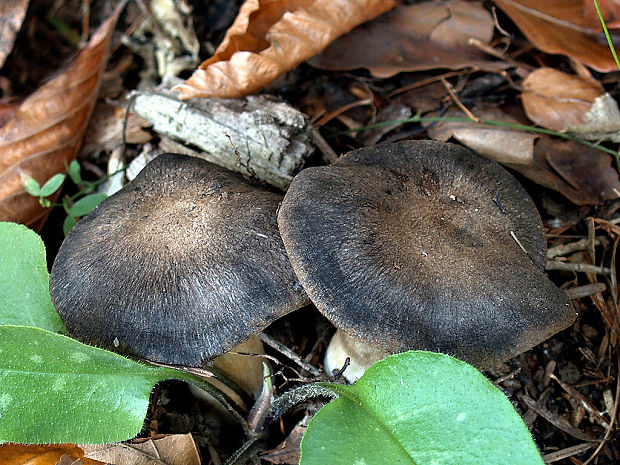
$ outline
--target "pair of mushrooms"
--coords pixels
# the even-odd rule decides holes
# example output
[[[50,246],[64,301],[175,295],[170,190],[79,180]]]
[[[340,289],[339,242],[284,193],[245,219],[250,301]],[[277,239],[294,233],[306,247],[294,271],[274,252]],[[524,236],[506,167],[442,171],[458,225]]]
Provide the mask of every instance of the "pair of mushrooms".
[[[566,294],[554,286],[544,273],[546,243],[541,221],[534,204],[517,181],[498,164],[457,145],[428,141],[412,141],[361,149],[346,154],[330,166],[304,169],[293,181],[285,197],[250,185],[233,173],[199,159],[173,154],[160,155],[133,181],[103,203],[71,231],[60,249],[51,273],[51,296],[70,333],[82,341],[162,363],[201,366],[262,330],[274,320],[311,302],[342,332],[336,337],[350,346],[377,349],[381,355],[411,349],[427,349],[451,354],[483,369],[521,353],[572,324],[576,315]],[[327,357],[327,369],[338,368],[344,360]],[[367,354],[366,366],[380,357]]]

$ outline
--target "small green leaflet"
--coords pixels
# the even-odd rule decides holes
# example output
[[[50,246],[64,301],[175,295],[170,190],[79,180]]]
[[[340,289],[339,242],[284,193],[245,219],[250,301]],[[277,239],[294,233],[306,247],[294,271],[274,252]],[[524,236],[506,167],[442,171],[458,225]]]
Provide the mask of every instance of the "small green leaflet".
[[[79,217],[84,216],[88,214],[104,200],[107,198],[107,194],[97,193],[87,195],[76,202],[72,205],[69,211],[69,215],[75,217]]]
[[[22,185],[26,191],[26,192],[35,197],[40,197],[41,188],[40,184],[32,177],[26,174],[22,174],[21,178]]]
[[[141,430],[149,402],[150,393],[157,382],[171,378],[193,380],[192,376],[169,368],[144,365],[108,351],[85,345],[70,338],[38,328],[5,325],[0,327],[0,442],[5,441],[25,443],[56,443],[60,442],[97,443],[119,442],[135,436]]]
[[[321,409],[312,420],[302,441],[300,465],[395,465],[399,464],[424,465],[543,465],[542,459],[526,426],[507,398],[472,366],[446,355],[421,351],[414,351],[391,356],[373,365],[354,386],[323,384],[337,393],[339,397]]]
[[[67,175],[61,174],[56,174],[50,178],[40,189],[39,196],[44,197],[50,196],[56,192],[62,185]]]
[[[40,237],[33,231],[22,225],[4,222],[0,222],[0,324],[8,324],[40,327],[55,332],[65,332],[65,328],[52,303],[49,293],[49,275],[47,269],[45,247]]]
[[[73,159],[67,168],[67,172],[73,183],[77,185],[81,183],[82,182],[81,171],[81,167],[78,161]]]

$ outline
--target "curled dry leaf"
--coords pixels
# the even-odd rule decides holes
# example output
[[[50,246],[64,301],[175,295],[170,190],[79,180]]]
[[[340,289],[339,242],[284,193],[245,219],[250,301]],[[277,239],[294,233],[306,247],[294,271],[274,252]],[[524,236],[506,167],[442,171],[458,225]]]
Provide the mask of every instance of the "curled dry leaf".
[[[155,438],[134,440],[128,443],[96,445],[81,445],[87,457],[118,465],[128,464],[139,465],[200,465],[200,459],[196,445],[191,434],[175,434]]]
[[[28,6],[29,0],[0,0],[0,69],[3,65],[6,58],[12,50],[14,41],[18,31],[21,27]]]
[[[356,26],[373,18],[395,6],[396,0],[246,0],[233,24],[213,56],[201,64],[189,79],[175,88],[183,99],[195,97],[209,97],[232,98],[244,96],[259,90],[302,62],[320,52],[337,37],[348,32]]]
[[[104,465],[103,463],[93,459],[85,458],[83,449],[73,444],[30,445],[5,443],[0,445],[0,462],[4,465],[55,465],[60,462],[73,463],[78,459],[84,465]]]
[[[458,69],[468,67],[490,70],[505,69],[505,63],[487,60],[485,55],[467,42],[471,37],[487,44],[492,39],[494,24],[490,13],[479,4],[457,0],[427,1],[407,6],[401,5],[389,13],[369,23],[357,28],[349,34],[336,40],[320,55],[309,62],[314,66],[335,71],[366,67],[375,77],[390,77],[404,71],[416,71],[440,68]]]
[[[429,129],[429,136],[437,140],[446,140],[453,137],[472,149],[513,169],[536,183],[559,192],[577,205],[599,204],[605,201],[620,197],[620,182],[617,171],[612,168],[612,158],[607,154],[574,141],[566,141],[515,130],[508,128],[500,128],[472,122],[442,122]],[[490,110],[477,110],[475,115],[482,119],[515,122],[512,118],[497,109]],[[466,116],[456,111],[445,116]]]
[[[600,72],[608,72],[617,70],[615,62],[606,42],[598,40],[599,36],[584,23],[582,0],[496,0],[497,5],[510,17],[529,40],[538,48],[547,53],[566,55],[591,67]]]
[[[527,165],[533,163],[533,154],[535,141],[539,136],[535,134],[514,130],[509,128],[487,125],[471,121],[467,122],[440,122],[428,128],[428,135],[435,140],[446,141],[452,137],[472,149],[485,156],[501,163],[509,163],[519,165]],[[498,120],[516,123],[516,121],[500,110],[492,108],[488,110],[476,111],[476,116],[489,120]],[[464,113],[454,110],[443,115],[447,117],[465,117]]]
[[[572,202],[578,205],[600,204],[605,201],[620,198],[620,182],[618,178],[618,173],[612,166],[612,159],[609,155],[594,148],[583,145],[575,141],[553,139],[545,135],[536,143],[533,156],[534,162],[529,165],[507,165],[538,184],[560,192]]]
[[[616,102],[603,88],[600,83],[594,80],[567,74],[551,68],[542,68],[533,72],[524,80],[522,99],[527,116],[537,124],[546,128],[558,131],[565,131],[579,133],[581,137],[596,140],[609,138],[617,142],[620,141],[620,111]]]
[[[42,184],[54,174],[65,170],[65,165],[74,159],[95,103],[102,74],[107,58],[110,39],[120,8],[116,13],[96,31],[88,44],[60,74],[42,86],[22,103],[13,117],[0,130],[0,221],[11,221],[23,223],[37,229],[41,227],[49,210],[40,206],[37,199],[26,193],[21,184],[21,176],[28,174]]]

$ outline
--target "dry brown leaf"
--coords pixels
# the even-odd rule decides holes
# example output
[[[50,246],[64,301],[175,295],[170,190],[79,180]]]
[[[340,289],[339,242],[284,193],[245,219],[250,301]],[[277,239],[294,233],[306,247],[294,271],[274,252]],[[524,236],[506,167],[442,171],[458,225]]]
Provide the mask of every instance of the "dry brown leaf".
[[[598,150],[573,141],[558,140],[543,135],[535,146],[533,165],[507,165],[538,184],[560,192],[572,202],[578,205],[600,204],[605,201],[620,198],[620,182],[617,171],[612,166],[612,157]]]
[[[14,41],[18,31],[20,30],[28,6],[29,0],[0,0],[0,69],[3,65],[6,58],[12,50]]]
[[[620,182],[617,171],[611,166],[612,158],[607,154],[598,150],[573,141],[566,141],[505,128],[492,127],[472,121],[458,123],[442,122],[429,129],[429,136],[438,140],[446,140],[453,137],[472,149],[511,168],[540,185],[558,191],[577,205],[597,204],[620,197]],[[475,115],[482,119],[514,122],[514,120],[499,110],[476,110]],[[464,117],[463,113],[455,111],[445,116],[455,116]]]
[[[90,41],[63,72],[42,86],[22,103],[13,118],[0,129],[0,221],[11,221],[23,223],[37,229],[43,224],[49,210],[41,207],[37,199],[26,193],[21,184],[21,174],[28,174],[42,184],[55,173],[64,171],[66,165],[75,157],[96,100],[102,73],[107,59],[110,38],[120,9],[96,31]]]
[[[122,108],[112,106],[100,100],[95,106],[95,110],[86,131],[80,151],[80,160],[83,155],[89,155],[94,152],[103,150],[109,152],[123,144],[123,134],[124,132],[126,142],[130,144],[144,144],[152,139],[152,135],[141,128],[150,126],[150,123],[132,112],[128,115],[126,124],[125,125],[126,110]]]
[[[81,445],[85,452],[86,457],[107,462],[114,465],[200,465],[200,459],[196,445],[191,434],[174,434],[151,439],[140,439],[126,443],[102,445]]]
[[[620,0],[598,0],[598,4],[608,29],[616,28],[620,28]],[[582,0],[583,10],[583,19],[585,25],[594,31],[602,31],[602,26],[597,12],[593,0]]]
[[[55,465],[63,460],[67,461],[66,457],[73,462],[79,459],[83,465],[104,465],[104,463],[89,458],[85,458],[83,449],[73,444],[35,445],[11,444],[0,444],[0,463],[3,465]]]
[[[615,62],[606,42],[598,40],[598,35],[585,25],[581,0],[496,0],[497,5],[512,19],[528,39],[537,47],[547,53],[567,55],[601,72],[608,72],[617,70]]]
[[[479,4],[457,0],[429,1],[406,6],[401,5],[389,13],[369,23],[357,28],[349,34],[338,39],[317,57],[309,61],[313,66],[334,71],[361,68],[366,68],[376,77],[390,77],[401,72],[443,68],[458,69],[468,67],[492,70],[505,69],[505,62],[489,61],[479,50],[468,44],[468,39],[473,38],[487,44],[492,39],[494,24],[490,13]]]
[[[256,92],[305,60],[320,52],[337,37],[348,32],[356,26],[373,18],[395,6],[396,0],[246,0],[233,24],[213,56],[201,64],[189,79],[174,89],[179,92],[181,98],[206,97],[234,98]]]
[[[10,102],[6,103],[0,103],[0,129],[6,124],[13,118],[19,107],[19,103],[15,102]]]
[[[492,126],[469,121],[470,122],[440,122],[428,128],[429,137],[436,140],[446,141],[452,137],[468,147],[487,157],[502,163],[508,163],[520,165],[527,165],[533,163],[534,145],[538,135],[502,127]],[[482,119],[517,122],[499,109],[489,109],[483,111],[477,110],[475,115]],[[447,117],[465,117],[464,113],[454,110],[443,115]]]
[[[533,121],[539,125],[556,131],[578,133],[579,137],[594,140],[610,139],[616,142],[620,141],[620,110],[617,103],[603,88],[597,81],[564,73],[550,68],[542,68],[533,72],[524,80],[522,99],[527,116]]]
[[[562,132],[571,126],[581,126],[586,124],[586,115],[597,97],[601,96],[605,92],[601,84],[595,80],[567,74],[551,68],[541,68],[529,74],[523,83],[522,101],[527,115],[530,119],[540,126]]]

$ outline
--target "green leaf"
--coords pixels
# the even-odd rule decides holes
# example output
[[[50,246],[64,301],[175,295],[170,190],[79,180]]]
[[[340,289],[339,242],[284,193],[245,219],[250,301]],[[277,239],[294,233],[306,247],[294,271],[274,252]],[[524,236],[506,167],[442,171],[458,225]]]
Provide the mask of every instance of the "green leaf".
[[[41,189],[40,184],[32,177],[26,174],[22,174],[21,179],[22,185],[28,194],[35,197],[39,197]]]
[[[56,443],[60,442],[99,443],[119,442],[135,436],[141,430],[149,402],[150,393],[157,382],[170,378],[186,378],[190,376],[179,371],[163,367],[147,366],[108,351],[85,345],[68,337],[49,332],[38,328],[6,325],[0,327],[0,441],[32,443]]]
[[[77,223],[76,219],[72,216],[68,215],[65,219],[63,223],[63,232],[65,236],[69,233],[69,232]]]
[[[70,216],[79,217],[84,216],[88,214],[97,206],[104,200],[107,198],[107,194],[97,193],[85,196],[73,204],[69,211]]]
[[[77,185],[81,183],[82,182],[81,171],[81,167],[78,161],[76,160],[72,160],[67,169],[67,172],[73,183]]]
[[[404,464],[427,465],[543,465],[542,459],[527,428],[507,398],[473,367],[449,356],[430,352],[414,351],[392,356],[372,366],[354,386],[324,384],[340,396],[321,409],[312,420],[302,441],[300,465],[387,465]]]
[[[8,324],[34,326],[57,332],[65,332],[64,326],[52,303],[49,293],[49,275],[47,269],[45,247],[40,237],[33,231],[22,225],[4,222],[0,222],[0,324]]]
[[[67,175],[61,174],[55,174],[44,184],[39,193],[39,196],[43,197],[47,197],[55,193],[62,185]]]

